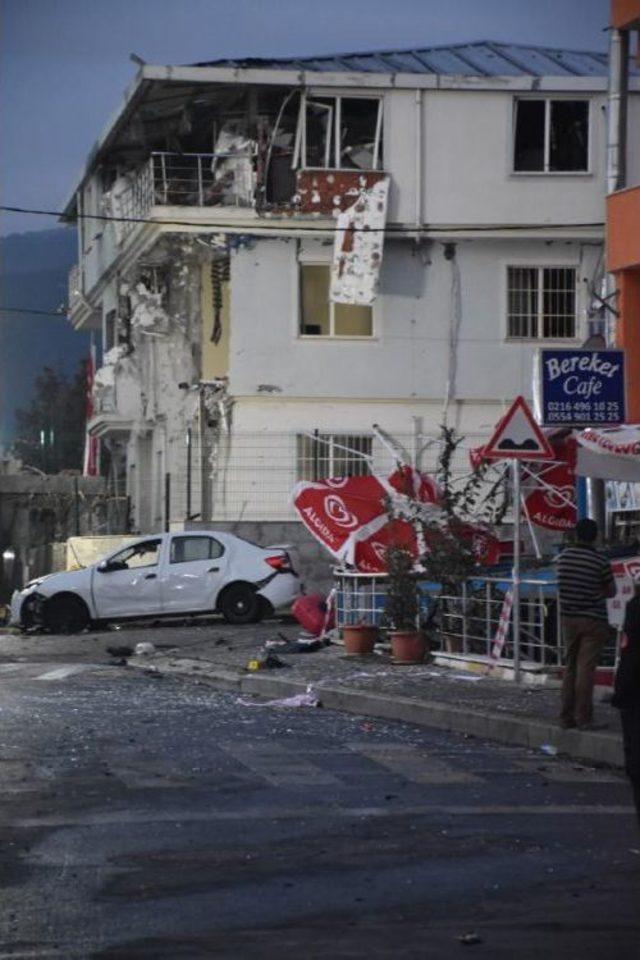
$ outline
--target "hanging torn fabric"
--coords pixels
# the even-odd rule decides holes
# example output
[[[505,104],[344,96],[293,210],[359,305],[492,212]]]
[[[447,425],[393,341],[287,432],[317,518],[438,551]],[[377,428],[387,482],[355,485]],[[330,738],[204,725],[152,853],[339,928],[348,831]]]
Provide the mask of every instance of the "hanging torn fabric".
[[[383,251],[389,184],[389,176],[383,176],[368,188],[364,179],[354,203],[338,215],[331,277],[330,300],[335,303],[353,304],[365,306],[371,305],[376,298]]]

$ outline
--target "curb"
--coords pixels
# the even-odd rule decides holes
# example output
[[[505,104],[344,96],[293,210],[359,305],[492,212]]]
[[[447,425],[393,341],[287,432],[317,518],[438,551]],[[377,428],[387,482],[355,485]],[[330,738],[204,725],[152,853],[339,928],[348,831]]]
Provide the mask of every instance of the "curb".
[[[560,729],[556,724],[525,717],[471,710],[435,700],[418,701],[410,698],[352,690],[323,681],[317,683],[301,680],[288,680],[278,676],[248,674],[241,670],[215,667],[205,661],[182,659],[129,661],[133,668],[173,675],[187,675],[212,684],[217,688],[272,699],[284,698],[305,692],[309,686],[314,687],[324,708],[389,720],[395,720],[538,750],[544,745],[554,747],[559,753],[584,761],[616,767],[625,767],[621,736],[610,732],[597,732]]]

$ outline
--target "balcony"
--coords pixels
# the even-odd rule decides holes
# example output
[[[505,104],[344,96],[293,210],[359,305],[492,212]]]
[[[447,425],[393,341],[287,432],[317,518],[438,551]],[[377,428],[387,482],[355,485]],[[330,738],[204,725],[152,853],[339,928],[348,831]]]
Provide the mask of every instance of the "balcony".
[[[72,266],[68,276],[67,311],[68,318],[76,329],[88,329],[99,330],[101,326],[101,318],[93,309],[84,296],[84,273],[78,264]]]
[[[149,218],[153,207],[232,208],[251,210],[258,208],[272,216],[297,214],[302,216],[329,217],[353,204],[360,193],[386,176],[382,171],[314,169],[293,171],[290,157],[273,157],[266,173],[264,187],[258,186],[257,161],[255,151],[250,149],[244,152],[184,153],[153,152],[143,167],[120,178],[109,193],[110,215],[114,217],[115,240],[119,245],[138,225],[138,221]]]
[[[138,226],[138,221],[148,218],[154,206],[174,206],[196,208],[219,206],[249,208],[254,207],[255,187],[254,156],[250,153],[183,153],[153,152],[144,166],[119,178],[109,193],[110,215],[115,218],[114,225],[116,240],[119,244]]]

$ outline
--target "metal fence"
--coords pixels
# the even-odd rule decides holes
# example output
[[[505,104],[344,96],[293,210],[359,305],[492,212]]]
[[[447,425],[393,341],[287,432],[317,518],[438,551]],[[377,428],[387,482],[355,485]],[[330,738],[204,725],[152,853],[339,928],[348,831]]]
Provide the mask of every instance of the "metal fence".
[[[509,577],[475,577],[461,582],[456,593],[441,593],[438,584],[419,581],[420,603],[419,625],[426,625],[434,651],[452,653],[481,658],[490,658],[506,595],[511,585]],[[556,581],[524,576],[520,581],[520,608],[519,661],[555,669],[562,664],[560,618],[561,614]],[[387,578],[385,574],[369,575],[339,571],[336,575],[336,621],[338,627],[358,623],[368,623],[383,627]],[[511,621],[499,662],[513,664],[516,651]],[[615,665],[617,642],[613,634],[600,661],[606,666]]]
[[[361,475],[368,472],[385,475],[395,470],[394,454],[371,432],[312,429],[284,432],[223,432],[205,453],[204,469],[209,475],[212,519],[224,521],[257,520],[298,520],[291,502],[292,490],[298,481],[345,475]],[[198,424],[194,422],[191,432],[191,454],[186,436],[177,440],[171,456],[171,518],[177,520],[186,518],[188,505],[192,514],[201,512],[203,466],[200,453],[200,435]],[[415,462],[429,474],[435,471],[439,452],[438,439],[406,433],[393,436],[404,449],[407,459]],[[456,451],[453,463],[453,475],[459,479],[470,473],[469,450],[483,441],[481,437],[467,437]]]

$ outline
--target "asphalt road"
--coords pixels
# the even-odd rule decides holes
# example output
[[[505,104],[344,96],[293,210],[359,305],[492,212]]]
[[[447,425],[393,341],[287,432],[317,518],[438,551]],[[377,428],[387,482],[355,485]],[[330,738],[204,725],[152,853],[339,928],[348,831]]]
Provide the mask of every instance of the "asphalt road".
[[[311,708],[284,709],[245,703],[201,684],[76,660],[67,665],[60,660],[5,663],[0,668],[0,883],[0,957],[98,958],[104,960],[215,958],[290,960],[360,958],[564,958],[639,960],[640,947],[640,842],[626,784],[620,775],[537,754],[401,724],[375,721]]]

